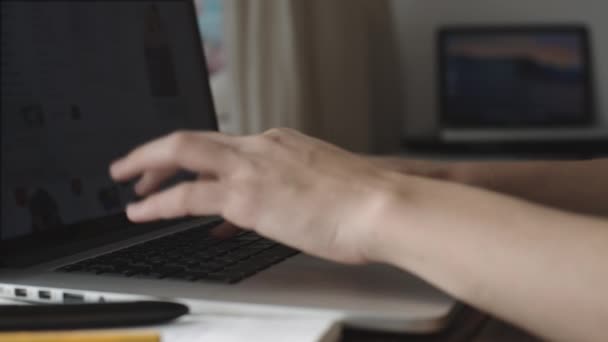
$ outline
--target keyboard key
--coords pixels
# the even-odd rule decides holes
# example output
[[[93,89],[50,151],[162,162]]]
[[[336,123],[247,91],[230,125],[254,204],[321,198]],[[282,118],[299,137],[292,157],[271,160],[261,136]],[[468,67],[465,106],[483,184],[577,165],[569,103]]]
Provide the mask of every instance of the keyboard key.
[[[164,275],[170,275],[176,273],[185,271],[185,268],[180,266],[172,265],[168,265],[170,266],[165,266],[157,268],[152,268],[152,273],[156,273]]]
[[[60,270],[64,272],[74,272],[79,271],[84,269],[84,266],[77,264],[73,264],[71,265],[65,266],[59,269]]]
[[[208,274],[203,278],[199,279],[199,281],[217,282],[230,284],[238,282],[238,281],[243,279],[243,277],[236,275],[227,273],[219,272],[218,273],[214,273]]]

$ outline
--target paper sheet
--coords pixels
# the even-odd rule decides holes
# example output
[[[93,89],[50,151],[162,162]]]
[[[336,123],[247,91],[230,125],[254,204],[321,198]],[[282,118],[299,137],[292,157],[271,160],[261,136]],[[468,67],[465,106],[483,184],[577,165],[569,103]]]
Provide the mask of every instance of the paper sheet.
[[[250,341],[279,342],[287,341],[294,342],[333,342],[338,340],[340,336],[340,328],[338,323],[330,319],[291,319],[232,317],[190,316],[168,326],[156,328],[161,332],[162,342],[181,342],[202,341],[235,342]]]

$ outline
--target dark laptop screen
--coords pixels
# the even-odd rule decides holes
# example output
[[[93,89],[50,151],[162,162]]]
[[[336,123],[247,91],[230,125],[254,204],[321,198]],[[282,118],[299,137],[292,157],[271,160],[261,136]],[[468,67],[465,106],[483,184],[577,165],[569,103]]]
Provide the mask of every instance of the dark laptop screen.
[[[47,236],[88,221],[120,215],[126,203],[132,199],[130,187],[113,183],[108,176],[109,163],[140,143],[178,129],[194,129],[215,130],[216,124],[193,6],[190,1],[1,1],[2,146],[1,153],[2,208],[0,243],[35,236]]]
[[[524,26],[496,27],[446,28],[440,32],[440,83],[442,95],[442,125],[448,128],[524,128],[585,125],[593,123],[592,92],[588,34],[584,26],[548,26],[528,27]]]

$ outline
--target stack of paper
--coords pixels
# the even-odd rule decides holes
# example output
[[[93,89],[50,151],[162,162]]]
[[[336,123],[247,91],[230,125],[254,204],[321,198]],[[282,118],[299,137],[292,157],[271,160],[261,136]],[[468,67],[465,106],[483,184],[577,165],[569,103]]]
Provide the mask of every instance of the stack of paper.
[[[173,324],[159,328],[163,342],[180,342],[203,341],[234,342],[250,341],[281,342],[285,341],[296,342],[334,342],[339,340],[341,333],[340,325],[332,319],[304,319],[300,318],[294,319],[227,317],[190,316]]]

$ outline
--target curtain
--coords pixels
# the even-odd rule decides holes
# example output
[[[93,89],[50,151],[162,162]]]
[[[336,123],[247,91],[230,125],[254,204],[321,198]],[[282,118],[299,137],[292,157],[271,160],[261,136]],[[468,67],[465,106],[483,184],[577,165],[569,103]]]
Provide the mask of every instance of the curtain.
[[[358,152],[370,152],[373,137],[372,106],[373,102],[372,95],[374,59],[371,54],[374,43],[372,33],[377,31],[376,24],[388,22],[387,2],[383,0],[226,0],[226,41],[228,50],[233,100],[231,108],[236,119],[234,126],[235,133],[251,134],[260,132],[272,127],[290,127]]]

